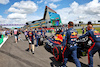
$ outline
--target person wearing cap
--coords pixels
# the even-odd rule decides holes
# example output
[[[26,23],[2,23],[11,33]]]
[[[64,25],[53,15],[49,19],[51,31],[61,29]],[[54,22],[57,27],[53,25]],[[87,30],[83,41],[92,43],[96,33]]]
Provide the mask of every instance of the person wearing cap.
[[[63,42],[64,50],[62,54],[63,54],[63,58],[64,58],[62,66],[65,67],[66,67],[66,64],[68,59],[68,55],[71,54],[71,56],[72,56],[75,63],[77,67],[81,67],[80,61],[78,60],[77,55],[77,48],[76,41],[78,32],[74,29],[73,28],[74,24],[71,20],[68,24],[68,30],[66,32],[65,38]]]
[[[34,36],[35,38],[33,30],[31,28],[29,32],[28,32],[29,44],[29,52],[31,52],[31,46],[32,48],[32,54],[34,54]]]
[[[98,50],[99,56],[100,58],[100,35],[99,31],[98,31],[94,29],[93,30],[93,26],[91,22],[89,21],[87,25],[88,31],[87,30],[86,34],[83,35],[78,38],[79,39],[83,38],[87,36],[89,37],[87,38],[90,38],[93,44],[92,45],[88,50],[88,61],[89,67],[93,67],[93,56]]]

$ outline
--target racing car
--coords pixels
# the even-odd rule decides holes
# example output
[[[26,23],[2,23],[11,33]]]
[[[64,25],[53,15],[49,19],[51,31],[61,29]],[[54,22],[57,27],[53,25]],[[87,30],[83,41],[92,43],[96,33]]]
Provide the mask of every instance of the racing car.
[[[50,49],[53,54],[56,61],[61,61],[62,62],[64,58],[64,45],[63,47],[61,41],[57,40],[59,41],[55,40],[54,36],[50,36],[52,37],[46,37],[47,40],[45,41],[45,45],[47,49]],[[76,40],[78,48],[77,50],[78,56],[86,56],[87,52],[89,47],[91,46],[92,42],[88,37],[86,37],[79,40]]]

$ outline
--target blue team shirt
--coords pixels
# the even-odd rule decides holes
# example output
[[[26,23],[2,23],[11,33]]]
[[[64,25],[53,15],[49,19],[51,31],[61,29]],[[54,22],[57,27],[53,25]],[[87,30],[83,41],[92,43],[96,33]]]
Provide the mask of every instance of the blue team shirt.
[[[91,36],[94,41],[94,42],[99,41],[100,41],[100,35],[99,31],[91,29],[92,30],[87,31],[86,34],[83,35],[79,37],[79,39],[83,38],[87,36]]]
[[[28,37],[31,38],[29,39],[33,41],[34,39],[33,35],[34,37],[34,32],[33,31],[29,31],[28,33]]]
[[[66,32],[65,38],[63,42],[64,47],[66,44],[66,40],[67,42],[67,44],[75,44],[76,43],[77,35],[78,34],[77,30],[73,29],[74,28],[69,28]]]

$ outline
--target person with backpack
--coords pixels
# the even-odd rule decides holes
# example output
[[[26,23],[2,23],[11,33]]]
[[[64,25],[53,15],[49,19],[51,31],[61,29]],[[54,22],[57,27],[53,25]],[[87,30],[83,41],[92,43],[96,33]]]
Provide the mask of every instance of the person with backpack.
[[[15,40],[16,44],[17,42],[18,36],[18,32],[17,28],[15,28],[14,32]]]
[[[18,32],[18,41],[22,40],[21,39],[21,29],[19,29]]]

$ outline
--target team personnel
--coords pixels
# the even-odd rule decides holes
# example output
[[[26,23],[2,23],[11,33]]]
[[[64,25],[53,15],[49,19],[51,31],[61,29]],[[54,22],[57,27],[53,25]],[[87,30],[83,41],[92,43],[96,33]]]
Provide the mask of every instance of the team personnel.
[[[37,31],[36,38],[36,47],[38,47],[41,35],[41,32]]]
[[[84,26],[83,27],[81,30],[82,30],[82,35],[83,35],[85,31]]]
[[[46,30],[44,28],[43,32],[43,36],[45,39]]]
[[[98,50],[99,54],[100,57],[100,35],[99,31],[93,29],[93,26],[91,22],[87,22],[89,23],[87,24],[88,26],[87,25],[88,30],[89,31],[85,32],[87,33],[79,37],[79,39],[83,38],[87,36],[92,40],[93,44],[92,45],[88,50],[88,61],[89,67],[93,67],[93,56]]]
[[[63,61],[63,67],[66,67],[66,64],[68,59],[68,55],[71,54],[71,56],[72,56],[77,67],[81,67],[81,65],[77,57],[77,46],[75,41],[77,38],[77,36],[78,32],[74,29],[73,28],[73,24],[74,26],[73,22],[70,21],[68,24],[68,31],[67,29],[64,41],[63,46],[65,46],[63,54],[64,61],[63,59],[64,63]]]
[[[41,36],[43,36],[43,30],[41,28]]]
[[[36,47],[38,47],[39,39],[39,32],[36,28],[35,30],[35,35],[36,43]]]
[[[29,32],[28,31],[29,43],[29,52],[31,52],[31,48],[32,48],[32,52],[34,55],[34,33],[31,28]]]
[[[36,28],[35,29],[35,38],[36,40],[37,32],[38,32]]]
[[[64,29],[63,30],[60,34],[63,36],[63,41],[65,38],[65,37],[67,29],[66,28]]]

